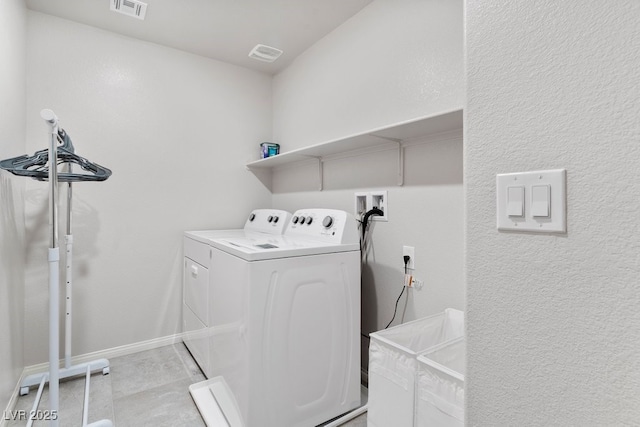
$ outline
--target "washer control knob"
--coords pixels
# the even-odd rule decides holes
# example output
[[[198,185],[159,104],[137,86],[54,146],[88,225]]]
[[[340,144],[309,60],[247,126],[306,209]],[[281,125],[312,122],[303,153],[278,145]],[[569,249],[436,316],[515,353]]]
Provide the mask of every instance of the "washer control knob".
[[[293,224],[297,224],[299,220],[298,216],[293,216],[292,221]]]
[[[270,223],[273,221],[273,216],[270,215],[267,220],[268,220],[269,224]]]
[[[333,218],[330,216],[326,216],[323,221],[323,226],[326,228],[330,228],[333,223]]]
[[[273,222],[274,224],[278,222],[279,218],[278,216],[274,216],[273,218]]]
[[[310,225],[312,223],[313,219],[310,215],[308,218],[307,216],[307,225]]]
[[[249,219],[250,222],[254,221],[254,220],[256,216],[254,213],[251,213],[248,219]]]
[[[301,216],[299,221],[301,225],[305,223],[306,218],[303,216]]]

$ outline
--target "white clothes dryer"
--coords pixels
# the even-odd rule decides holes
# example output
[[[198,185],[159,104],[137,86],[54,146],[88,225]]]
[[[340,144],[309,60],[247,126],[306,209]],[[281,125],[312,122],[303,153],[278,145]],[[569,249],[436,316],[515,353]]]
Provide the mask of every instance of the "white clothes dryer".
[[[246,427],[276,427],[315,426],[360,406],[360,251],[356,219],[344,211],[321,209],[304,209],[296,212],[282,236],[272,235],[218,236],[207,241],[211,252],[209,267],[209,358],[207,378],[222,378]],[[214,401],[229,401],[229,396],[217,396]]]
[[[207,377],[212,373],[209,365],[210,353],[210,341],[209,337],[211,322],[210,308],[211,288],[209,281],[209,273],[213,249],[208,244],[213,238],[232,237],[249,239],[253,236],[259,237],[265,235],[282,235],[292,215],[287,211],[271,209],[259,209],[251,212],[246,221],[243,229],[193,231],[185,232],[183,240],[184,255],[182,325],[183,329],[183,341]]]

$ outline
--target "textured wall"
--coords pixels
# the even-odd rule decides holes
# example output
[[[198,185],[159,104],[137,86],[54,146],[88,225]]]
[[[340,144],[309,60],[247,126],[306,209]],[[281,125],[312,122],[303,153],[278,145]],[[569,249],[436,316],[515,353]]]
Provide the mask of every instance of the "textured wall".
[[[274,139],[287,150],[461,107],[463,102],[463,1],[437,0],[400,0],[374,2],[308,50],[274,80]],[[388,189],[389,221],[375,223],[372,234],[372,249],[363,268],[362,311],[362,328],[365,333],[381,329],[392,319],[395,302],[402,288],[402,245],[415,246],[417,262],[416,275],[427,283],[422,291],[411,291],[404,320],[409,320],[438,312],[447,307],[464,308],[463,253],[462,134],[458,133],[444,138],[434,138],[406,149],[405,186],[396,186],[397,162],[396,150],[326,161],[324,165],[324,191],[317,192],[317,170],[314,164],[277,171],[273,178],[273,207],[292,210],[308,207],[330,207],[354,212],[354,191],[373,189]],[[367,365],[367,340],[363,339],[363,366]],[[401,319],[404,303],[402,299],[394,326]]]
[[[249,210],[271,204],[271,194],[244,169],[244,161],[255,157],[259,142],[271,135],[271,77],[260,73],[33,12],[28,12],[27,151],[32,152],[46,145],[45,127],[38,115],[41,108],[53,108],[72,138],[79,154],[112,169],[114,175],[105,182],[74,184],[75,285],[74,354],[80,354],[165,336],[180,332],[182,259],[182,231],[189,229],[241,227]],[[41,362],[46,359],[46,259],[47,235],[46,186],[35,181],[27,186],[27,233],[29,237],[26,300],[27,320],[26,365]]]
[[[494,1],[468,0],[466,5],[467,63],[467,104],[465,108],[466,264],[468,332],[467,419],[469,425],[567,426],[636,425],[640,417],[640,359],[637,352],[640,345],[640,183],[637,172],[640,161],[640,50],[640,3],[633,1]],[[495,173],[544,169],[567,168],[568,230],[567,235],[537,235],[498,232],[495,227]]]
[[[24,314],[24,197],[25,179],[14,176],[5,171],[0,171],[0,409],[4,409],[9,400],[22,371],[23,365]],[[24,154],[25,144],[25,84],[26,8],[22,0],[7,0],[0,2],[0,153],[0,159],[11,158]]]

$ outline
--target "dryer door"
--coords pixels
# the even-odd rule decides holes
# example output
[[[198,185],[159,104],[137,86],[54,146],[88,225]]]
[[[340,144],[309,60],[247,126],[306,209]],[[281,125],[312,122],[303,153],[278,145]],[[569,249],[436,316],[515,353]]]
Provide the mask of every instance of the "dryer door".
[[[205,267],[185,256],[184,260],[183,283],[183,315],[182,323],[184,335],[183,340],[191,352],[193,356],[207,377],[211,376],[209,365],[209,334],[208,327],[209,311],[208,306],[209,284],[209,270]]]
[[[209,325],[209,310],[208,306],[209,290],[209,270],[204,266],[196,262],[189,258],[184,257],[184,273],[183,286],[184,302],[200,320],[205,325]]]

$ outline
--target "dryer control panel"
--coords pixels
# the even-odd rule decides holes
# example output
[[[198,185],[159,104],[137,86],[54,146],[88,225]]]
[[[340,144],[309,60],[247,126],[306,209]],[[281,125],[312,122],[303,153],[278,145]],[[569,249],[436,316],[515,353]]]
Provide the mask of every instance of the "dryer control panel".
[[[256,209],[250,213],[245,223],[244,230],[280,235],[284,234],[285,229],[290,221],[291,215],[289,212],[283,210],[269,209]]]
[[[300,209],[294,213],[290,220],[289,226],[285,231],[285,236],[311,239],[324,241],[328,243],[345,244],[358,243],[357,223],[355,219],[351,214],[341,210],[327,209]]]

